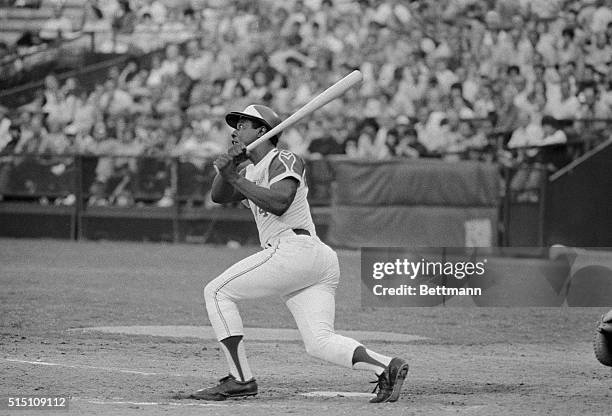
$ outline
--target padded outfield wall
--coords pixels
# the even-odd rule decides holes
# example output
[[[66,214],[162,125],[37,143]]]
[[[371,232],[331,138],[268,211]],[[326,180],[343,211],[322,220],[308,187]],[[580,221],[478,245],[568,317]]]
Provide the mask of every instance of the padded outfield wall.
[[[330,229],[328,239],[334,245],[349,247],[378,246],[497,246],[497,233],[500,175],[497,165],[479,162],[461,162],[451,163],[438,160],[408,160],[403,159],[379,161],[337,159],[332,163],[335,173],[335,186],[333,197]]]

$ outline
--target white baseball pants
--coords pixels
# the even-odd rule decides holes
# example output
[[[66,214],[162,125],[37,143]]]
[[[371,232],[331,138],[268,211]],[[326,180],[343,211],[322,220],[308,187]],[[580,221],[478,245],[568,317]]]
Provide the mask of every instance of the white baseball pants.
[[[242,322],[236,303],[245,299],[253,299],[271,296],[281,296],[295,319],[308,353],[313,356],[346,367],[351,367],[353,351],[362,344],[352,339],[334,333],[335,303],[335,291],[338,284],[340,272],[336,253],[316,237],[301,235],[294,235],[290,231],[291,235],[280,237],[271,242],[269,247],[237,263],[206,285],[204,295],[209,319],[219,341],[231,336],[244,335]]]

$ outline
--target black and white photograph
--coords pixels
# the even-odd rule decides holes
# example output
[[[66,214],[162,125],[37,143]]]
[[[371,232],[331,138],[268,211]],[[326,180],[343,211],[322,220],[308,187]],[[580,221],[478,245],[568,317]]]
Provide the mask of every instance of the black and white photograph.
[[[338,415],[497,415],[612,416],[612,0],[0,0],[0,415],[219,415],[223,416]]]

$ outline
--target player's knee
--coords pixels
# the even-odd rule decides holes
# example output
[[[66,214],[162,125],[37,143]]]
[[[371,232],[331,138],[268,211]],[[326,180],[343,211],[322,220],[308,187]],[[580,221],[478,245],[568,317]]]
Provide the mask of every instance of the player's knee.
[[[316,342],[306,342],[305,345],[306,352],[311,356],[318,358],[321,358],[323,352],[320,345]]]
[[[314,357],[323,359],[327,356],[326,352],[329,347],[329,338],[331,334],[326,332],[319,334],[312,339],[305,342],[306,353]]]
[[[205,286],[204,291],[204,299],[207,304],[211,304],[216,301],[216,302],[225,301],[231,298],[224,289],[222,284],[220,285],[216,278]]]
[[[205,286],[204,291],[204,298],[206,303],[208,303],[212,302],[215,296],[217,289],[216,285],[213,284],[213,282],[210,282]]]

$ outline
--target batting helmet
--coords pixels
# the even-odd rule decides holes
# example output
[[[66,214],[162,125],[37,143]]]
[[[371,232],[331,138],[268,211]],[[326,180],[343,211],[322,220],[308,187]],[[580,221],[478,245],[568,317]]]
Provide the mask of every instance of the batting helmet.
[[[268,107],[263,105],[254,104],[249,106],[242,112],[231,112],[226,115],[225,119],[228,125],[234,128],[236,128],[239,118],[245,118],[257,121],[262,123],[270,129],[271,129],[280,124],[281,120],[277,113]],[[280,137],[280,133],[274,137]]]

